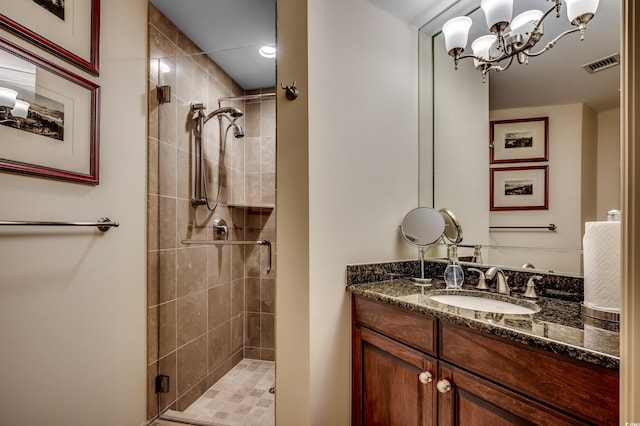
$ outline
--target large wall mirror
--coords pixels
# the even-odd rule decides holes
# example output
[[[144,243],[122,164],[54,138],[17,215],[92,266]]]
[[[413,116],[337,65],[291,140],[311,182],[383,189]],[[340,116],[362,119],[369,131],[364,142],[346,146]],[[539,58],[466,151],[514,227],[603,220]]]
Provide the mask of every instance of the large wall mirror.
[[[580,41],[579,32],[566,36],[547,52],[530,60],[527,65],[515,63],[504,72],[490,72],[485,81],[470,59],[461,60],[456,71],[452,58],[446,54],[441,27],[450,17],[467,14],[473,21],[466,52],[471,52],[470,43],[478,37],[489,33],[478,0],[461,2],[423,27],[420,36],[420,81],[421,92],[420,115],[420,205],[449,209],[456,214],[464,230],[464,245],[483,245],[483,258],[486,263],[517,267],[529,264],[540,270],[582,275],[582,239],[585,221],[606,220],[608,210],[620,208],[619,65],[593,73],[585,70],[582,66],[620,53],[620,0],[601,1],[595,17],[588,24],[584,40]],[[526,161],[502,150],[492,164],[489,147],[491,127],[497,132],[508,128],[511,120],[547,118],[548,150],[541,160],[539,154]],[[512,210],[495,209],[504,195],[504,188],[489,185],[492,173],[497,178],[512,181],[548,178],[548,182],[535,181],[548,195],[548,207],[523,205],[524,209]],[[567,21],[565,4],[559,19],[554,14],[545,20],[542,46],[572,25]],[[515,2],[513,16],[530,9],[546,10],[551,4],[543,0],[523,0]],[[534,131],[540,120],[524,121],[525,131]],[[493,190],[495,198],[492,205],[489,195]],[[548,230],[550,223],[556,226],[555,230]],[[491,121],[506,121],[490,126]]]

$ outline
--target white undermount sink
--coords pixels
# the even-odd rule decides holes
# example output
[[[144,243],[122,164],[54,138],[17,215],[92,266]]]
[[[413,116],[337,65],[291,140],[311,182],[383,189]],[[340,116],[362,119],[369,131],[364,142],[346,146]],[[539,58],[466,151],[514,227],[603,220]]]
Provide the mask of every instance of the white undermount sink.
[[[501,300],[497,300],[471,295],[450,294],[431,295],[429,298],[439,303],[466,309],[484,312],[507,314],[532,314],[537,312],[541,309],[536,305],[532,303],[528,307],[522,305]]]

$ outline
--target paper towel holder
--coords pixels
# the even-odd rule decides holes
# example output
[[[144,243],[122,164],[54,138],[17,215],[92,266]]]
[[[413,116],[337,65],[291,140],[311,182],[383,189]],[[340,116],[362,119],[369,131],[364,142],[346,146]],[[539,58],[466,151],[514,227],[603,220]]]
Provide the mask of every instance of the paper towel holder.
[[[581,315],[600,320],[620,323],[620,314],[616,312],[608,311],[603,310],[587,306],[583,303],[581,303]]]

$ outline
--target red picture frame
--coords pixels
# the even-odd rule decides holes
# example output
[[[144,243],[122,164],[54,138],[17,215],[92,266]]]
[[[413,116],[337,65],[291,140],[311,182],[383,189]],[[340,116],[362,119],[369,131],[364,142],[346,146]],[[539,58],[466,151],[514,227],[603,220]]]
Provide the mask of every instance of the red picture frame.
[[[490,164],[548,161],[549,157],[549,121],[548,117],[539,117],[533,118],[517,119],[490,121]]]
[[[61,93],[61,114],[64,114],[61,126],[64,130],[63,136],[54,141],[33,131],[0,125],[0,166],[0,170],[43,177],[96,185],[99,183],[99,126],[100,86],[45,59],[32,53],[10,41],[0,37],[0,53],[6,52],[27,63],[34,65],[34,73],[40,72],[37,85],[32,96],[44,96],[48,102],[57,102],[45,97],[53,93]],[[31,157],[43,160],[39,163],[30,161]],[[6,113],[7,107],[2,107]],[[64,104],[67,99],[68,106]]]
[[[0,6],[0,27],[65,61],[94,76],[99,76],[100,24],[100,0],[81,0],[91,3],[87,6],[90,16],[78,16],[77,19],[91,23],[88,33],[89,39],[81,41],[86,44],[88,52],[84,56],[78,52],[74,52],[72,48],[65,47],[63,41],[55,41],[39,33],[33,25],[26,22],[19,22],[15,16],[10,16],[10,12],[5,10],[10,6],[12,0],[3,0],[7,2]],[[55,16],[51,15],[53,20]]]
[[[548,210],[549,206],[549,182],[548,165],[541,166],[519,167],[490,168],[490,211],[535,210]]]

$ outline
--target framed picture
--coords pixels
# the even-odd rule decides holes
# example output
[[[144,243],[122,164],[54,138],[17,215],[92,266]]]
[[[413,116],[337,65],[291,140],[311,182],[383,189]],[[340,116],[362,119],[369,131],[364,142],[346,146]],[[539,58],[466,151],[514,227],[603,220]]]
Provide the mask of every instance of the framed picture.
[[[100,0],[3,0],[0,4],[0,27],[5,29],[54,55],[95,76],[99,76],[99,43],[100,21]]]
[[[94,83],[70,72],[28,51],[5,39],[0,38],[0,170],[98,185],[99,121],[100,88]]]
[[[543,166],[495,168],[490,169],[490,211],[515,210],[548,210],[548,165]]]
[[[495,121],[490,121],[490,164],[501,163],[528,162],[544,161],[548,161],[548,117]]]

